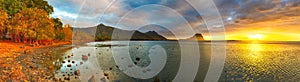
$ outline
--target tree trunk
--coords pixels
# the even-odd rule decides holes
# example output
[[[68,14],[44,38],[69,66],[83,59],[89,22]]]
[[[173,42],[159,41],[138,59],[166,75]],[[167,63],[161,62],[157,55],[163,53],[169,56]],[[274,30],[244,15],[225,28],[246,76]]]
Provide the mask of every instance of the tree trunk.
[[[27,38],[23,37],[23,42],[26,43],[27,43]]]

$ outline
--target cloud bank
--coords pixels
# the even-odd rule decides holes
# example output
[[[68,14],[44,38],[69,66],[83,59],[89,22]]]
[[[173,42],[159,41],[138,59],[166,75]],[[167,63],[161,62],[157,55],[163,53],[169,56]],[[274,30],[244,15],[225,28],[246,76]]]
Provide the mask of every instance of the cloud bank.
[[[171,9],[182,16],[188,23],[191,26],[195,33],[201,33],[208,36],[208,30],[206,26],[201,17],[201,15],[206,15],[197,12],[193,7],[184,0],[47,0],[54,8],[54,12],[51,16],[60,18],[64,24],[70,24],[76,27],[89,27],[97,25],[100,23],[102,23],[106,25],[115,26],[122,29],[131,29],[138,24],[146,24],[150,22],[158,22],[166,24],[172,24],[176,23],[176,26],[170,28],[178,31],[179,32],[184,29],[189,28],[183,23],[174,22],[178,16],[173,12],[153,7],[144,8],[137,11],[134,11],[135,10],[146,5],[151,5],[155,4],[160,5],[167,7]],[[291,29],[300,29],[295,26],[300,25],[299,21],[300,17],[300,0],[214,0],[215,3],[222,17],[226,30],[227,34],[238,34],[234,32],[245,32],[256,29],[266,32],[277,32],[283,27],[287,27]],[[130,17],[126,17],[128,13],[133,11],[136,14],[135,18]],[[283,32],[294,33],[298,33],[293,30],[280,30]],[[164,33],[164,31],[155,30],[165,36],[171,33]],[[190,36],[190,34],[185,34],[180,38],[185,38]],[[117,23],[121,20],[123,20],[122,23]]]

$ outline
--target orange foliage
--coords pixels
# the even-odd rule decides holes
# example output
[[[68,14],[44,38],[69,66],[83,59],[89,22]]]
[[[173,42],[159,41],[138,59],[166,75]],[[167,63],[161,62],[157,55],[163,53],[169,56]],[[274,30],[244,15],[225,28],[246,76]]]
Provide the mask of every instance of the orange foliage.
[[[72,35],[73,35],[71,27],[69,24],[68,24],[64,26],[63,31],[65,35],[65,39],[63,40],[67,41],[71,41],[72,39]]]
[[[35,8],[26,8],[19,12],[20,13],[15,14],[12,20],[11,28],[9,28],[12,34],[12,39],[16,42],[21,42],[21,41],[25,42],[29,41],[31,44],[31,42],[35,42],[39,40],[50,40],[54,39],[55,35],[54,30],[54,25],[53,21],[48,15],[48,13],[41,9]]]

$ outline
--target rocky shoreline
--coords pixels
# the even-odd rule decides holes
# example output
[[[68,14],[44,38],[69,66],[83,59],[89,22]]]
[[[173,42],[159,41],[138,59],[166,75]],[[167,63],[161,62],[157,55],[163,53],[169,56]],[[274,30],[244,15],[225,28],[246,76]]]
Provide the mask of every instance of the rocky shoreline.
[[[59,69],[60,67],[54,64],[54,62],[61,60],[64,52],[71,49],[73,47],[69,46],[65,46],[69,44],[67,43],[59,44],[47,46],[43,46],[35,48],[24,45],[26,44],[18,43],[4,42],[0,42],[0,52],[2,53],[0,56],[0,80],[1,82],[8,81],[12,81],[23,82],[32,81],[34,82],[39,81],[44,82],[53,81],[55,80],[54,76],[55,72],[55,70]]]

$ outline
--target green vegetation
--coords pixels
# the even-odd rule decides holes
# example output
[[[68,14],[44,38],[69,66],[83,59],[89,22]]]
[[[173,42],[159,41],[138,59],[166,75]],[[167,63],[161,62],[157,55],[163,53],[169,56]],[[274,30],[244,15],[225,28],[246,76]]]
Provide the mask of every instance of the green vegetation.
[[[72,39],[68,38],[65,37],[72,37],[72,32],[70,27],[72,27],[70,25],[66,25],[64,28],[62,23],[59,18],[51,18],[50,15],[53,11],[53,6],[49,5],[47,1],[41,0],[8,0],[10,1],[4,0],[0,0],[0,33],[1,39],[9,39],[15,42],[19,42],[30,43],[30,44],[35,43],[51,42],[54,40],[61,40],[68,41]]]

